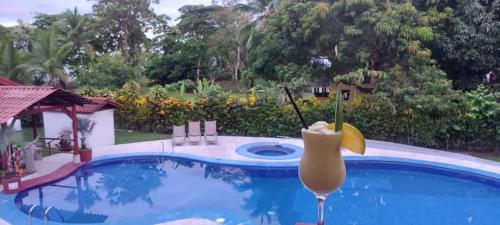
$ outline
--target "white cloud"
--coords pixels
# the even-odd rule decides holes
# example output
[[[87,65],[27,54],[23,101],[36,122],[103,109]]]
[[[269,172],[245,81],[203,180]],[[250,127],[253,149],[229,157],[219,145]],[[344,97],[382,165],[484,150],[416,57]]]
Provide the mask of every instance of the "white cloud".
[[[92,12],[92,5],[95,1],[79,0],[0,0],[0,24],[7,26],[12,26],[17,24],[16,20],[20,19],[27,22],[31,22],[33,20],[33,16],[37,13],[46,13],[50,14],[63,12],[67,9],[73,9],[75,6],[79,9],[80,13],[87,13]],[[175,20],[179,15],[178,9],[185,5],[195,5],[197,4],[210,5],[212,0],[160,0],[160,3],[152,5],[154,11],[158,14],[165,14],[172,18],[171,23],[175,23]]]

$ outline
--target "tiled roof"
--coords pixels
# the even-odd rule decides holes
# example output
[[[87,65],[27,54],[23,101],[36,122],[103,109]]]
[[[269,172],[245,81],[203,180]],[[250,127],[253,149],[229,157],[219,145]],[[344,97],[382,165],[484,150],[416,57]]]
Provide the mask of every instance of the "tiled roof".
[[[122,106],[118,103],[108,99],[109,98],[101,97],[85,97],[88,99],[92,101],[94,103],[86,104],[82,105],[84,106],[77,106],[75,111],[79,114],[91,114],[102,110],[121,107]],[[49,110],[52,111],[62,111],[60,110]],[[68,110],[70,110],[69,107]]]
[[[96,104],[86,104],[82,106],[77,106],[76,109],[77,113],[86,114],[91,114],[95,112],[107,109],[114,108],[118,108],[122,105],[109,99],[104,97],[86,97],[86,98],[91,100],[95,103],[98,103]]]
[[[82,105],[86,103],[91,103],[92,101],[76,94],[52,87],[26,86],[0,86],[0,124],[6,123],[9,118],[16,116],[36,104],[48,106],[55,106],[75,104]]]
[[[2,75],[0,73],[0,86],[18,86],[21,85],[17,83],[6,78]]]

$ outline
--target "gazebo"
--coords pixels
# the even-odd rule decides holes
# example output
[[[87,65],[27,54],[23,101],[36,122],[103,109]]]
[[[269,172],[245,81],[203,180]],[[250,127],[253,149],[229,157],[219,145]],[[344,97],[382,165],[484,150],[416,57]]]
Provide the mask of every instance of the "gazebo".
[[[95,122],[96,122],[94,130],[87,138],[86,141],[87,146],[92,148],[113,145],[115,144],[114,109],[121,107],[121,104],[104,97],[85,97],[91,100],[96,104],[86,104],[83,106],[76,106],[77,118],[87,118]],[[44,131],[45,137],[57,137],[61,130],[71,127],[71,120],[60,110],[52,110],[48,111],[44,111],[43,114]],[[50,142],[47,138],[46,140]]]
[[[8,122],[10,118],[20,119],[18,118],[33,116],[42,112],[58,110],[66,114],[72,120],[73,140],[73,146],[74,162],[79,162],[79,154],[77,126],[77,113],[76,108],[85,104],[95,104],[93,101],[77,94],[53,87],[27,86],[0,86],[0,124],[3,131],[9,126]],[[34,139],[37,135],[35,120],[33,120],[33,133]]]

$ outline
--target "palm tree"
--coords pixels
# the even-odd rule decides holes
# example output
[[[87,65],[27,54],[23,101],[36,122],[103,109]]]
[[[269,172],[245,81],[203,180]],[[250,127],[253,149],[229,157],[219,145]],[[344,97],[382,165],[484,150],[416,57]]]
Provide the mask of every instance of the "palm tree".
[[[91,133],[93,132],[94,128],[95,128],[96,122],[87,118],[78,118],[78,125],[77,130],[80,134],[81,143],[82,149],[86,149],[86,140]]]
[[[4,75],[7,78],[11,80],[23,83],[28,83],[31,79],[28,75],[22,68],[22,64],[27,61],[29,55],[23,54],[14,47],[14,43],[12,40],[8,40],[3,43],[0,43],[0,74]]]
[[[37,72],[42,74],[46,80],[48,79],[49,83],[54,86],[58,86],[58,84],[63,84],[63,86],[67,83],[68,75],[64,67],[65,65],[64,61],[68,56],[72,49],[74,43],[70,42],[61,44],[61,40],[55,29],[51,29],[46,31],[41,31],[33,44],[32,54],[33,58],[26,64],[24,66],[28,72]]]
[[[243,27],[240,33],[242,35],[242,39],[246,41],[246,49],[248,50],[252,47],[254,39],[254,35],[256,31],[258,32],[264,28],[268,21],[269,17],[275,13],[277,9],[278,5],[278,0],[251,0],[246,4],[240,4],[235,7],[238,10],[245,12],[251,13],[255,15],[255,19],[250,23],[247,26]]]
[[[80,67],[84,64],[83,60],[85,55],[93,56],[94,52],[94,49],[90,42],[95,39],[95,34],[90,27],[90,17],[86,15],[82,15],[78,13],[78,9],[75,7],[73,11],[68,10],[62,14],[62,19],[57,22],[57,24],[62,33],[66,38],[66,40],[73,42],[73,48],[76,52],[76,56],[80,63]]]

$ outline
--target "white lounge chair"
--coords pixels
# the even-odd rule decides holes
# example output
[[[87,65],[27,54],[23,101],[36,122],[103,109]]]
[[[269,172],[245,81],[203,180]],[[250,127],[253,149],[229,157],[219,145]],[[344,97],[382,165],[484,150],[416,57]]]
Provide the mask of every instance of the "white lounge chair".
[[[193,122],[188,122],[188,136],[189,142],[193,144],[197,144],[200,142],[201,138],[201,132],[200,123],[199,121],[195,121]]]
[[[218,140],[218,134],[217,130],[216,121],[205,121],[205,130],[204,134],[205,138],[205,142],[208,143],[217,144]]]
[[[185,125],[179,126],[175,126],[174,124],[173,129],[172,140],[175,145],[181,145],[185,143],[186,133],[185,129]]]

